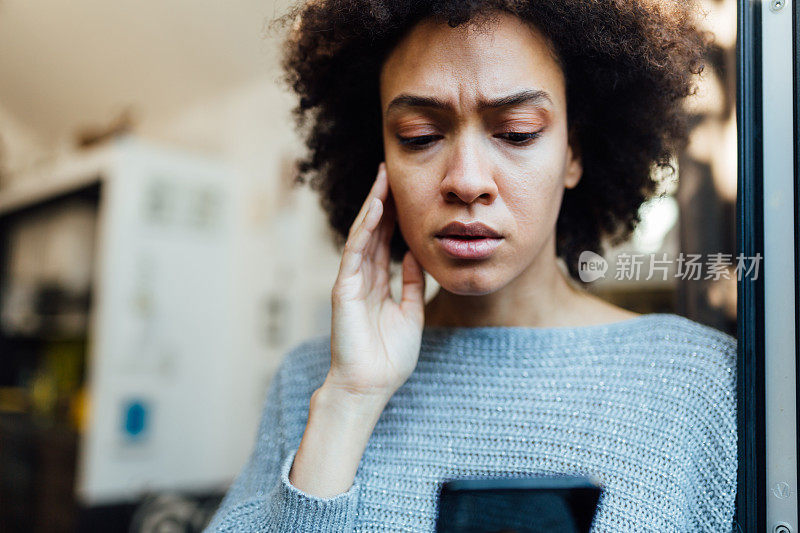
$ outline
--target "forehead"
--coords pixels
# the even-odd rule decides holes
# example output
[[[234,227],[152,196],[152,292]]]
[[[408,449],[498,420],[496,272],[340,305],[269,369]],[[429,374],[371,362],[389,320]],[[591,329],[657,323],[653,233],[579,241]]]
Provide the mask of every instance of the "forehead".
[[[481,102],[525,90],[540,90],[549,93],[554,107],[565,109],[565,93],[563,73],[545,37],[533,26],[510,14],[502,13],[478,26],[468,23],[451,29],[446,23],[428,19],[417,24],[398,44],[389,55],[381,70],[380,83],[381,100],[384,111],[389,101],[400,94],[417,94],[436,97],[451,102],[457,107],[469,107]]]

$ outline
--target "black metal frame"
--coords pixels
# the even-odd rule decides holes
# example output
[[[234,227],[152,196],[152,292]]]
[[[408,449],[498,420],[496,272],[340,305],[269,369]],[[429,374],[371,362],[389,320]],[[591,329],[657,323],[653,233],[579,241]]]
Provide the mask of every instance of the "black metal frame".
[[[738,283],[737,335],[738,341],[737,374],[738,458],[736,519],[740,532],[764,533],[766,529],[765,430],[764,361],[763,357],[764,335],[764,296],[763,275],[764,253],[763,230],[763,158],[761,43],[761,0],[738,0],[738,29],[736,49],[737,59],[737,84],[738,182],[737,211],[737,253],[749,258],[761,254],[762,259],[761,275],[755,278],[744,276]]]

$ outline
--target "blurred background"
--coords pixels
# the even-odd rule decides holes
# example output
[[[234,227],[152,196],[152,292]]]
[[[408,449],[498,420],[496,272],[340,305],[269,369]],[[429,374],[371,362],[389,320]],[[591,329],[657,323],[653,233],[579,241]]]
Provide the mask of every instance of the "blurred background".
[[[329,333],[330,295],[339,259],[313,192],[293,186],[293,161],[303,150],[290,118],[294,100],[282,84],[278,66],[280,34],[268,32],[269,21],[285,12],[289,0],[188,1],[0,0],[0,530],[13,532],[78,531],[200,531],[251,451],[268,381],[288,348],[309,337]],[[736,125],[734,113],[736,2],[705,0],[702,25],[716,36],[697,94],[689,102],[696,125],[689,148],[675,158],[680,178],[665,183],[665,196],[643,206],[643,223],[631,241],[608,251],[609,263],[621,254],[735,253]],[[590,284],[590,290],[637,312],[674,312],[736,335],[736,278],[685,280],[671,271],[667,279],[628,281],[609,278]],[[437,285],[429,278],[428,297]]]

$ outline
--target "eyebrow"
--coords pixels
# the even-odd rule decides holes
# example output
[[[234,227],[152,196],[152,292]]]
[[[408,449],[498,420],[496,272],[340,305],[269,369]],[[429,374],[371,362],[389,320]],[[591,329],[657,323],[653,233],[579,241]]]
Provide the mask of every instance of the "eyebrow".
[[[545,102],[552,104],[552,100],[547,92],[542,90],[525,90],[509,95],[487,100],[479,100],[478,105],[479,109],[493,109],[523,104],[528,104],[539,105]],[[406,94],[401,94],[392,100],[387,107],[387,116],[393,109],[409,107],[420,107],[447,110],[452,111],[454,107],[450,102],[437,97]]]

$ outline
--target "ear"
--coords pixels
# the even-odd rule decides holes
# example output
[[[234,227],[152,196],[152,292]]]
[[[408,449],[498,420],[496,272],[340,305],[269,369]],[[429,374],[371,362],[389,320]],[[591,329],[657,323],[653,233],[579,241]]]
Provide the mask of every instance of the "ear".
[[[582,176],[582,172],[583,168],[581,159],[580,148],[577,142],[577,136],[573,130],[570,130],[566,158],[566,163],[564,177],[564,186],[568,189],[574,188],[579,182]]]

